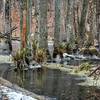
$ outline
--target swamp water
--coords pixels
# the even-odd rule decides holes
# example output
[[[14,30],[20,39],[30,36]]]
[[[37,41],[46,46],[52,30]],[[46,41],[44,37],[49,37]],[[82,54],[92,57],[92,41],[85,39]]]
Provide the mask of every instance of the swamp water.
[[[72,75],[71,75],[64,71],[65,72],[55,69],[41,68],[43,69],[28,70],[24,71],[23,75],[21,72],[20,76],[16,71],[16,74],[13,70],[9,70],[4,74],[4,78],[8,80],[13,83],[17,84],[22,87],[30,91],[40,95],[44,95],[46,99],[46,97],[50,97],[53,98],[49,100],[100,100],[100,90],[95,88],[96,87],[83,86],[79,86],[78,83],[84,82],[84,79],[81,79],[78,77],[80,76]],[[81,80],[77,80],[78,78]]]

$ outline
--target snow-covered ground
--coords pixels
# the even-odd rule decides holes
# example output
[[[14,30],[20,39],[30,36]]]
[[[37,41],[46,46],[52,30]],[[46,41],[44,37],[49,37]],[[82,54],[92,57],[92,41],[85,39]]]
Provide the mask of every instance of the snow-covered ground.
[[[0,63],[12,63],[12,56],[10,55],[0,55]]]
[[[30,96],[28,96],[19,91],[13,89],[0,85],[0,100],[3,100],[1,99],[3,95],[6,95],[7,98],[8,96],[8,100],[38,100],[34,98],[33,98]]]

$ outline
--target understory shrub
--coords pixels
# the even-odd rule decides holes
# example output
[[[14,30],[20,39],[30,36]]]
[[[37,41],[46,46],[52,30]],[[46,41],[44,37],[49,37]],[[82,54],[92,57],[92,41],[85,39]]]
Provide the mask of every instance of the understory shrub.
[[[82,48],[80,51],[81,54],[85,55],[89,55],[93,56],[94,55],[99,56],[99,54],[98,50],[94,47],[91,47],[87,48]]]

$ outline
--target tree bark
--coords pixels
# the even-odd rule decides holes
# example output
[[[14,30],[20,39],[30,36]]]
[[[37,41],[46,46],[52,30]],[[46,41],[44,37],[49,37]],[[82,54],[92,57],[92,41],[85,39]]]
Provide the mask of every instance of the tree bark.
[[[67,29],[67,41],[69,42],[71,38],[71,36],[73,33],[73,0],[68,0],[68,6],[67,10],[68,8],[67,13],[67,27],[66,25]]]
[[[32,30],[31,32],[32,25],[31,27],[32,21],[32,0],[27,0],[27,17],[26,15],[27,19],[26,17],[27,24],[26,22],[27,26],[27,33],[26,31],[27,39],[27,45],[30,49],[31,47],[31,41],[30,41]]]
[[[34,4],[35,10],[34,16],[36,21],[36,27],[34,35],[34,39],[39,42],[38,38],[39,40],[39,0],[34,0]]]
[[[20,32],[21,36],[21,47],[24,48],[26,47],[27,43],[27,33],[26,35],[27,31],[27,25],[26,27],[27,23],[26,24],[27,20],[27,8],[26,10],[27,6],[27,4],[26,6],[27,2],[25,2],[22,0],[18,1],[20,2],[20,30],[21,34]]]
[[[88,6],[88,0],[83,0],[83,2],[81,14],[81,18],[79,24],[79,35],[78,33],[79,37],[79,41],[78,39],[80,45],[82,46],[84,44],[84,40],[85,36],[84,38],[85,34],[85,25],[87,12]]]
[[[60,12],[61,6],[61,0],[55,0],[55,24],[54,37],[54,46],[58,47],[59,45],[60,40],[59,42],[60,36],[60,26],[61,20],[60,22],[61,15],[60,17],[61,11]]]
[[[21,48],[22,46],[22,36],[23,24],[23,9],[22,4],[23,6],[22,0],[19,0],[19,6],[20,18],[20,32],[21,44]]]
[[[6,34],[9,30],[8,37],[8,41],[10,53],[11,53],[12,49],[11,38],[12,33],[11,32],[11,0],[5,0],[5,17],[4,15],[5,19],[5,29],[4,30]]]
[[[47,35],[48,37],[47,30],[47,1],[49,0],[40,0],[39,7],[39,43],[38,41],[39,45],[39,48],[43,48],[47,49]]]
[[[88,9],[87,18],[87,22],[86,23],[88,24],[89,28],[89,30],[85,30],[90,32],[86,32],[89,34],[87,34],[88,36],[88,40],[91,44],[92,46],[94,43],[94,35],[93,30],[95,26],[93,25],[94,23],[94,14],[95,16],[94,7],[94,0],[89,0]]]
[[[97,39],[99,47],[99,52],[100,50],[100,0],[96,0],[96,17],[97,29]]]

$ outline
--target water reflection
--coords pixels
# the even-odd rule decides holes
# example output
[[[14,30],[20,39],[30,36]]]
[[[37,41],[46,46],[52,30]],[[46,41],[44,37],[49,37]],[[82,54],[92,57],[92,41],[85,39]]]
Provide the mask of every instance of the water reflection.
[[[23,81],[20,81],[24,83],[22,84],[24,88],[32,92],[42,95],[48,96],[54,98],[57,98],[55,99],[50,99],[52,100],[100,100],[100,96],[99,99],[95,98],[97,99],[91,99],[92,97],[94,98],[95,95],[91,95],[92,93],[96,94],[95,89],[97,88],[90,87],[78,86],[77,84],[84,81],[85,80],[75,80],[79,77],[74,75],[70,75],[66,72],[64,72],[57,70],[53,70],[45,68],[40,69],[30,70],[25,71],[24,79],[24,81]],[[9,71],[9,72],[6,78],[11,81],[20,85],[22,85],[17,82],[18,80],[18,78],[14,78],[20,76],[13,73],[15,72]],[[23,78],[24,77],[21,77],[19,78],[22,80],[23,80],[23,79],[20,78]]]

